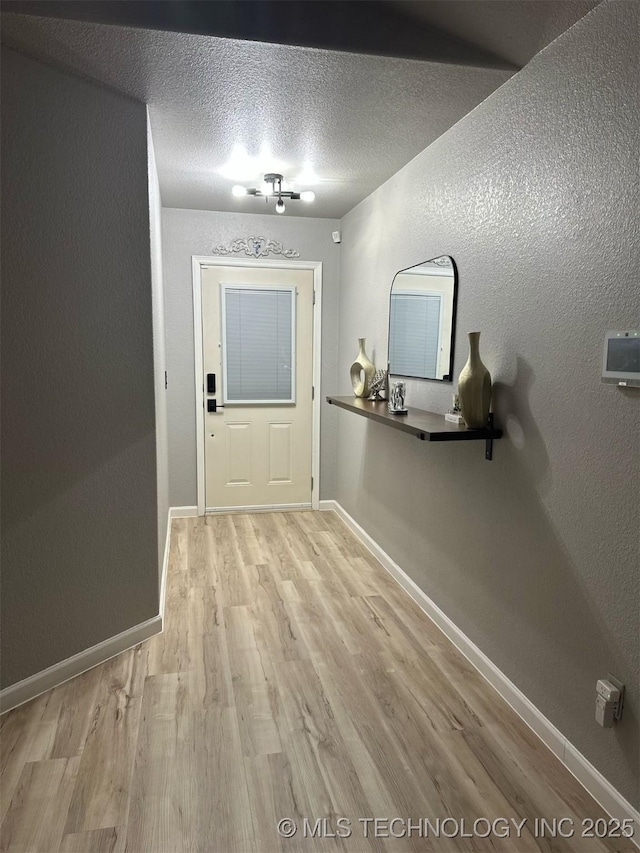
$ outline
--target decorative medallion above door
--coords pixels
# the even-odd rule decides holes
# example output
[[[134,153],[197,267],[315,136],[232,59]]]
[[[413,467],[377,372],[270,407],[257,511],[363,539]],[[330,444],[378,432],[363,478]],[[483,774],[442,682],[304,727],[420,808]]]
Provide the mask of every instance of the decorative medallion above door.
[[[300,253],[292,249],[285,249],[281,242],[269,239],[263,236],[250,236],[243,238],[238,238],[234,240],[227,246],[221,245],[216,247],[211,251],[215,255],[222,255],[243,254],[250,257],[259,258],[268,257],[271,255],[279,255],[286,258],[293,259],[300,257]]]

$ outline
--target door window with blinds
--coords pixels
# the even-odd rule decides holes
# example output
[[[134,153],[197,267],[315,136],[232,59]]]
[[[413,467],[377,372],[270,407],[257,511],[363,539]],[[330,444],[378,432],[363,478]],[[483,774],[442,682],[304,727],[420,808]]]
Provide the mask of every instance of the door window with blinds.
[[[296,403],[295,384],[295,366],[296,292],[294,286],[221,285],[221,346],[224,404],[292,404]]]
[[[390,303],[390,337],[389,368],[391,373],[411,377],[437,377],[440,348],[441,310],[441,294],[422,291],[394,290]]]

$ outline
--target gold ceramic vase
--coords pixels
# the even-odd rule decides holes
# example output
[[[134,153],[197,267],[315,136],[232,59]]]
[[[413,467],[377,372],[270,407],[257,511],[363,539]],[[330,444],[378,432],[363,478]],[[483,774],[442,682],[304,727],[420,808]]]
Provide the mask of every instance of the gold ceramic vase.
[[[468,336],[470,349],[469,357],[467,362],[460,374],[458,382],[458,392],[463,416],[468,428],[482,428],[487,426],[490,412],[492,382],[490,374],[480,357],[479,350],[480,332],[470,332]]]
[[[355,397],[368,397],[370,385],[375,375],[376,371],[375,365],[371,361],[366,354],[365,349],[366,338],[358,338],[359,351],[357,358],[352,364],[350,370],[350,375]]]

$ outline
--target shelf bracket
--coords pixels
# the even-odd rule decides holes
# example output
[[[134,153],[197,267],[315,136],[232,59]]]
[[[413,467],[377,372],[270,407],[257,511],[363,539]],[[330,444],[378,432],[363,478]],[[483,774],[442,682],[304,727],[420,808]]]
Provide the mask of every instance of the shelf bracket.
[[[492,461],[493,455],[493,437],[486,439],[485,446],[485,460]],[[493,430],[494,417],[493,412],[489,412],[489,417],[488,426]]]

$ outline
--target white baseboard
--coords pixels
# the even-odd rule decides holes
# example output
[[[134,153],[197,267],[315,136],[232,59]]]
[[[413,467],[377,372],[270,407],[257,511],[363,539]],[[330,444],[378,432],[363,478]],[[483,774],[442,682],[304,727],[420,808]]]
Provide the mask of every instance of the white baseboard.
[[[613,817],[622,820],[633,820],[636,833],[640,832],[640,814],[507,677],[452,621],[392,559],[337,501],[326,500],[320,502],[320,510],[334,510],[347,526],[480,673],[567,768],[600,805]]]
[[[0,713],[4,713],[26,702],[84,672],[104,662],[126,650],[161,632],[162,628],[162,616],[159,614],[126,630],[6,688],[0,692]]]
[[[178,507],[171,507],[169,510],[169,515],[170,519],[178,518],[193,517],[197,517],[198,513],[197,506],[182,506]]]
[[[170,507],[168,511],[167,528],[166,533],[163,559],[160,582],[159,611],[164,622],[166,591],[166,585],[170,554],[171,537],[172,527],[172,508]]]
[[[320,500],[319,505],[319,511],[325,511],[332,510],[339,514],[346,523],[346,513],[338,502],[334,500]]]
[[[169,509],[166,538],[160,582],[160,593],[159,614],[108,639],[0,691],[0,715],[22,704],[102,663],[153,636],[162,632],[165,606],[166,582],[169,561],[172,517],[184,517],[182,511],[196,508],[182,507]],[[172,515],[176,509],[180,511],[178,515]]]

